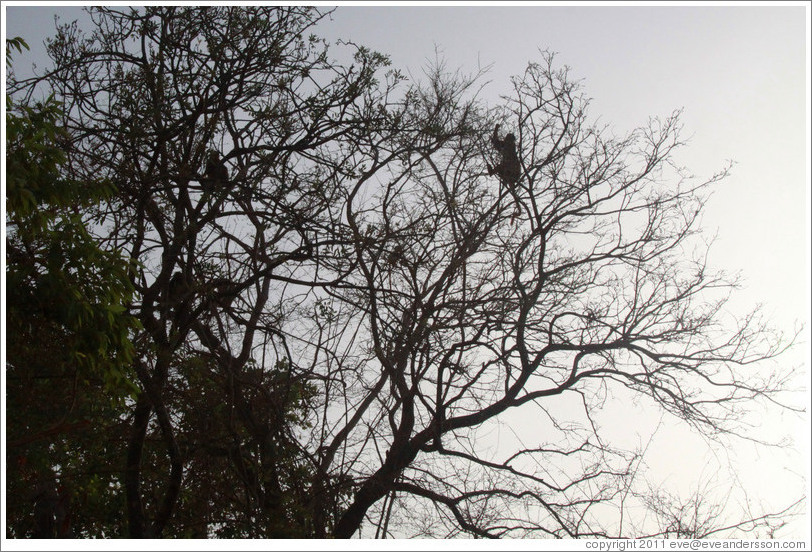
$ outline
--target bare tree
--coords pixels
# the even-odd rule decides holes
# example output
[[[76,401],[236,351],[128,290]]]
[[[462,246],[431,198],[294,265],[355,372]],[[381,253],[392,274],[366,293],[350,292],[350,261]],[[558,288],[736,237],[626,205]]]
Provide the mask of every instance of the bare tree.
[[[419,534],[449,536],[460,532],[483,537],[546,535],[557,537],[610,536],[613,526],[599,505],[617,503],[636,457],[607,444],[591,422],[605,398],[625,392],[647,395],[664,409],[708,434],[735,433],[739,406],[761,399],[776,400],[786,376],[761,377],[746,367],[781,352],[780,338],[768,333],[755,314],[736,323],[723,317],[726,294],[737,283],[709,271],[697,242],[699,214],[707,191],[727,170],[698,183],[672,164],[672,154],[681,144],[678,112],[619,138],[588,123],[585,97],[549,55],[516,80],[505,110],[491,115],[453,94],[473,87],[471,82],[435,74],[415,105],[417,121],[442,119],[455,128],[475,112],[475,128],[434,151],[417,148],[378,176],[374,191],[361,201],[362,181],[349,196],[345,216],[356,240],[348,261],[358,265],[341,288],[329,290],[335,315],[312,338],[322,352],[312,365],[325,379],[323,413],[311,446],[320,452],[320,471],[337,471],[357,489],[336,524],[336,537],[357,535],[365,521],[383,531],[392,526],[403,528],[414,512],[431,512],[432,522],[415,529]],[[517,185],[490,177],[487,139],[497,122],[515,131],[522,170]],[[545,428],[537,442],[508,448],[487,443],[482,434],[507,415]]]
[[[644,538],[667,538],[672,539],[683,538],[696,539],[719,538],[749,538],[774,539],[778,531],[788,523],[789,519],[800,514],[802,498],[780,511],[763,514],[754,514],[749,507],[733,522],[726,522],[725,504],[708,499],[712,494],[707,486],[686,499],[679,498],[668,492],[661,490],[655,490],[644,497],[649,510],[655,516],[657,531],[647,532],[641,529],[637,534]]]
[[[780,337],[769,333],[754,314],[731,327],[722,307],[735,282],[707,269],[697,220],[707,191],[727,170],[698,183],[673,164],[672,154],[681,144],[678,112],[619,138],[589,122],[580,87],[546,55],[513,81],[514,91],[498,109],[478,99],[479,75],[467,76],[436,66],[423,81],[406,84],[384,56],[352,44],[338,44],[354,56],[350,65],[329,58],[325,44],[309,34],[326,15],[310,8],[94,8],[94,33],[85,36],[75,25],[63,26],[48,47],[56,68],[42,76],[10,85],[11,93],[29,97],[44,87],[65,102],[68,166],[77,180],[89,175],[110,179],[119,193],[87,214],[102,245],[128,254],[137,298],[128,308],[141,321],[134,372],[141,391],[123,416],[129,423],[122,478],[130,536],[353,537],[369,524],[383,537],[396,530],[427,536],[608,536],[616,524],[600,506],[617,504],[627,489],[637,457],[608,443],[591,422],[602,401],[622,393],[648,396],[662,408],[708,434],[736,433],[740,406],[763,399],[777,401],[786,375],[760,376],[746,367],[781,352]],[[499,162],[491,140],[496,126],[515,136],[520,178],[506,182],[488,169]],[[541,428],[536,442],[494,445],[484,434],[516,414]]]

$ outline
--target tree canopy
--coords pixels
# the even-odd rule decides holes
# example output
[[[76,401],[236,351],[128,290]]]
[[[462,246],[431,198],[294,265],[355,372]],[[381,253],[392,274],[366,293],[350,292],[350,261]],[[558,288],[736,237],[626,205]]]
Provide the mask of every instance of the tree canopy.
[[[606,401],[637,396],[709,436],[738,435],[742,410],[757,401],[781,402],[788,373],[759,370],[759,362],[777,356],[789,342],[763,324],[757,312],[735,319],[723,308],[736,281],[709,269],[699,219],[705,198],[727,170],[700,181],[675,164],[674,153],[683,143],[678,110],[619,137],[591,120],[582,86],[547,53],[512,80],[512,92],[493,106],[480,96],[482,77],[431,67],[420,80],[408,80],[384,55],[349,41],[329,45],[316,35],[327,14],[309,7],[151,7],[93,8],[90,32],[68,23],[47,44],[53,67],[31,79],[8,78],[8,321],[8,536],[294,538],[373,536],[580,537],[650,536],[701,537],[717,534],[717,509],[691,523],[664,493],[643,495],[634,480],[641,454],[609,443],[593,421]],[[493,443],[487,431],[518,417],[537,427],[533,441]],[[504,178],[492,168],[506,165],[493,137],[495,127],[514,136],[519,178]],[[733,520],[725,534],[774,526],[774,516],[762,514]],[[656,516],[629,520],[623,505],[630,495]]]

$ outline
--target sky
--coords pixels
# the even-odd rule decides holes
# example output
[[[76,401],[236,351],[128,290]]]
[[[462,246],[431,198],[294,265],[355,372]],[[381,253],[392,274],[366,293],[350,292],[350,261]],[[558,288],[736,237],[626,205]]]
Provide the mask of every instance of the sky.
[[[706,227],[718,237],[711,262],[733,270],[743,270],[748,300],[756,299],[788,323],[809,316],[809,206],[807,81],[807,11],[802,2],[787,6],[662,6],[557,6],[524,4],[518,7],[472,6],[339,6],[321,33],[329,39],[347,38],[389,54],[395,67],[408,69],[415,76],[439,53],[449,67],[474,72],[478,66],[489,67],[487,95],[496,103],[500,94],[509,93],[509,77],[521,73],[528,62],[540,60],[540,50],[556,51],[559,63],[568,65],[592,100],[590,113],[621,133],[645,123],[649,116],[664,116],[682,107],[686,135],[692,140],[678,158],[699,177],[708,177],[731,160],[735,162],[733,176],[723,183],[706,208]],[[54,12],[67,21],[83,16],[79,7],[29,5],[17,7],[8,1],[8,36],[24,36],[33,49],[25,58],[38,60],[39,67],[47,65],[41,40],[53,31]],[[21,58],[16,70],[24,71]]]
[[[710,255],[710,265],[743,275],[744,285],[731,307],[744,310],[760,302],[775,325],[791,333],[796,324],[806,324],[799,346],[782,360],[805,369],[802,381],[809,382],[810,264],[810,80],[809,2],[709,5],[672,4],[628,5],[578,3],[563,5],[524,2],[514,6],[341,5],[319,33],[330,41],[343,37],[390,55],[393,66],[416,75],[439,54],[449,68],[473,73],[479,67],[489,67],[482,96],[494,106],[510,90],[509,77],[521,73],[528,62],[541,61],[540,50],[557,51],[557,63],[571,67],[571,76],[582,81],[585,94],[592,98],[589,112],[620,135],[646,122],[650,116],[666,116],[676,109],[683,109],[684,134],[691,140],[676,158],[699,178],[708,178],[733,160],[733,171],[706,205],[704,224],[709,236],[717,236]],[[767,421],[796,436],[796,452],[763,451],[744,444],[736,454],[746,474],[758,476],[768,464],[775,476],[761,477],[762,490],[779,502],[782,496],[797,496],[804,485],[809,490],[809,420],[781,416]],[[6,37],[24,36],[33,50],[14,63],[21,74],[32,59],[45,68],[43,37],[52,34],[54,12],[69,20],[83,17],[76,7],[5,3]],[[701,454],[683,461],[684,469],[696,470],[707,458]],[[672,462],[676,447],[660,446],[660,463]],[[808,520],[792,534],[809,538]]]

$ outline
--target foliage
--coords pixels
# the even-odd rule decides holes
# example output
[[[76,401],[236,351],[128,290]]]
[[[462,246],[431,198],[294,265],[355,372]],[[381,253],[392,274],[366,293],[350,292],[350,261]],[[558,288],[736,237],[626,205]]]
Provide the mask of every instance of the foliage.
[[[90,504],[84,512],[91,518],[109,505],[100,484],[111,479],[91,468],[92,475],[82,473],[101,460],[75,454],[79,442],[107,458],[108,439],[102,431],[114,422],[123,398],[137,390],[130,378],[134,348],[130,338],[140,325],[127,311],[133,289],[128,278],[129,262],[118,251],[101,248],[88,229],[87,210],[116,191],[104,183],[64,178],[66,136],[60,124],[63,113],[53,97],[30,106],[18,104],[7,97],[6,137],[6,207],[8,236],[6,246],[6,313],[9,500],[9,529],[14,536],[70,534],[70,522],[65,516],[67,501],[97,502],[104,496],[104,504]],[[7,59],[12,48],[22,51],[27,45],[19,38],[7,44]],[[37,518],[28,517],[33,505]]]
[[[672,161],[681,143],[678,111],[618,138],[590,122],[583,92],[548,54],[513,80],[513,93],[495,108],[478,98],[480,78],[430,67],[423,79],[409,83],[384,55],[351,43],[327,44],[312,33],[328,14],[308,7],[150,7],[139,9],[93,8],[94,32],[63,24],[48,45],[55,69],[39,77],[10,83],[12,94],[28,100],[40,90],[60,98],[66,157],[63,182],[108,182],[108,193],[80,206],[89,242],[101,248],[95,267],[124,255],[134,261],[118,268],[135,294],[126,311],[137,319],[128,360],[140,392],[118,412],[94,412],[101,426],[117,432],[118,446],[100,452],[101,440],[91,440],[78,456],[85,462],[116,456],[121,467],[106,495],[110,510],[126,513],[126,528],[106,519],[82,535],[145,537],[352,537],[374,526],[376,535],[615,537],[615,507],[631,496],[668,524],[673,500],[634,489],[636,454],[605,443],[597,422],[604,400],[642,397],[709,436],[738,433],[741,410],[754,402],[781,398],[785,374],[762,377],[751,367],[782,352],[782,342],[752,315],[731,325],[722,307],[736,282],[707,269],[698,221],[707,192],[727,171],[698,182]],[[516,135],[522,174],[518,182],[501,182],[486,169],[497,164],[489,139],[496,124]],[[530,434],[493,448],[485,436],[517,412],[538,423]],[[49,203],[61,217],[74,204]],[[24,209],[21,179],[12,191]],[[703,518],[698,534],[716,534]],[[642,536],[657,530],[631,523]],[[722,519],[710,504],[708,520]],[[217,156],[224,167],[206,167]]]

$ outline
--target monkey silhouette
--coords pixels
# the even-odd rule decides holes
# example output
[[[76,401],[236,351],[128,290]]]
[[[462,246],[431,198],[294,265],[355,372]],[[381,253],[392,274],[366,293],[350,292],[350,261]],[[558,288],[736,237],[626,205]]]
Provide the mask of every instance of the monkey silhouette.
[[[215,150],[209,150],[205,167],[204,178],[200,180],[204,191],[211,192],[221,191],[229,182],[229,175],[228,170],[224,163],[220,158],[219,153]]]
[[[491,137],[491,142],[495,150],[500,156],[500,160],[495,166],[487,165],[489,175],[496,175],[506,184],[512,186],[518,182],[520,175],[520,164],[517,152],[516,139],[515,135],[511,133],[506,134],[504,138],[500,140],[499,133],[500,125],[497,124]]]

